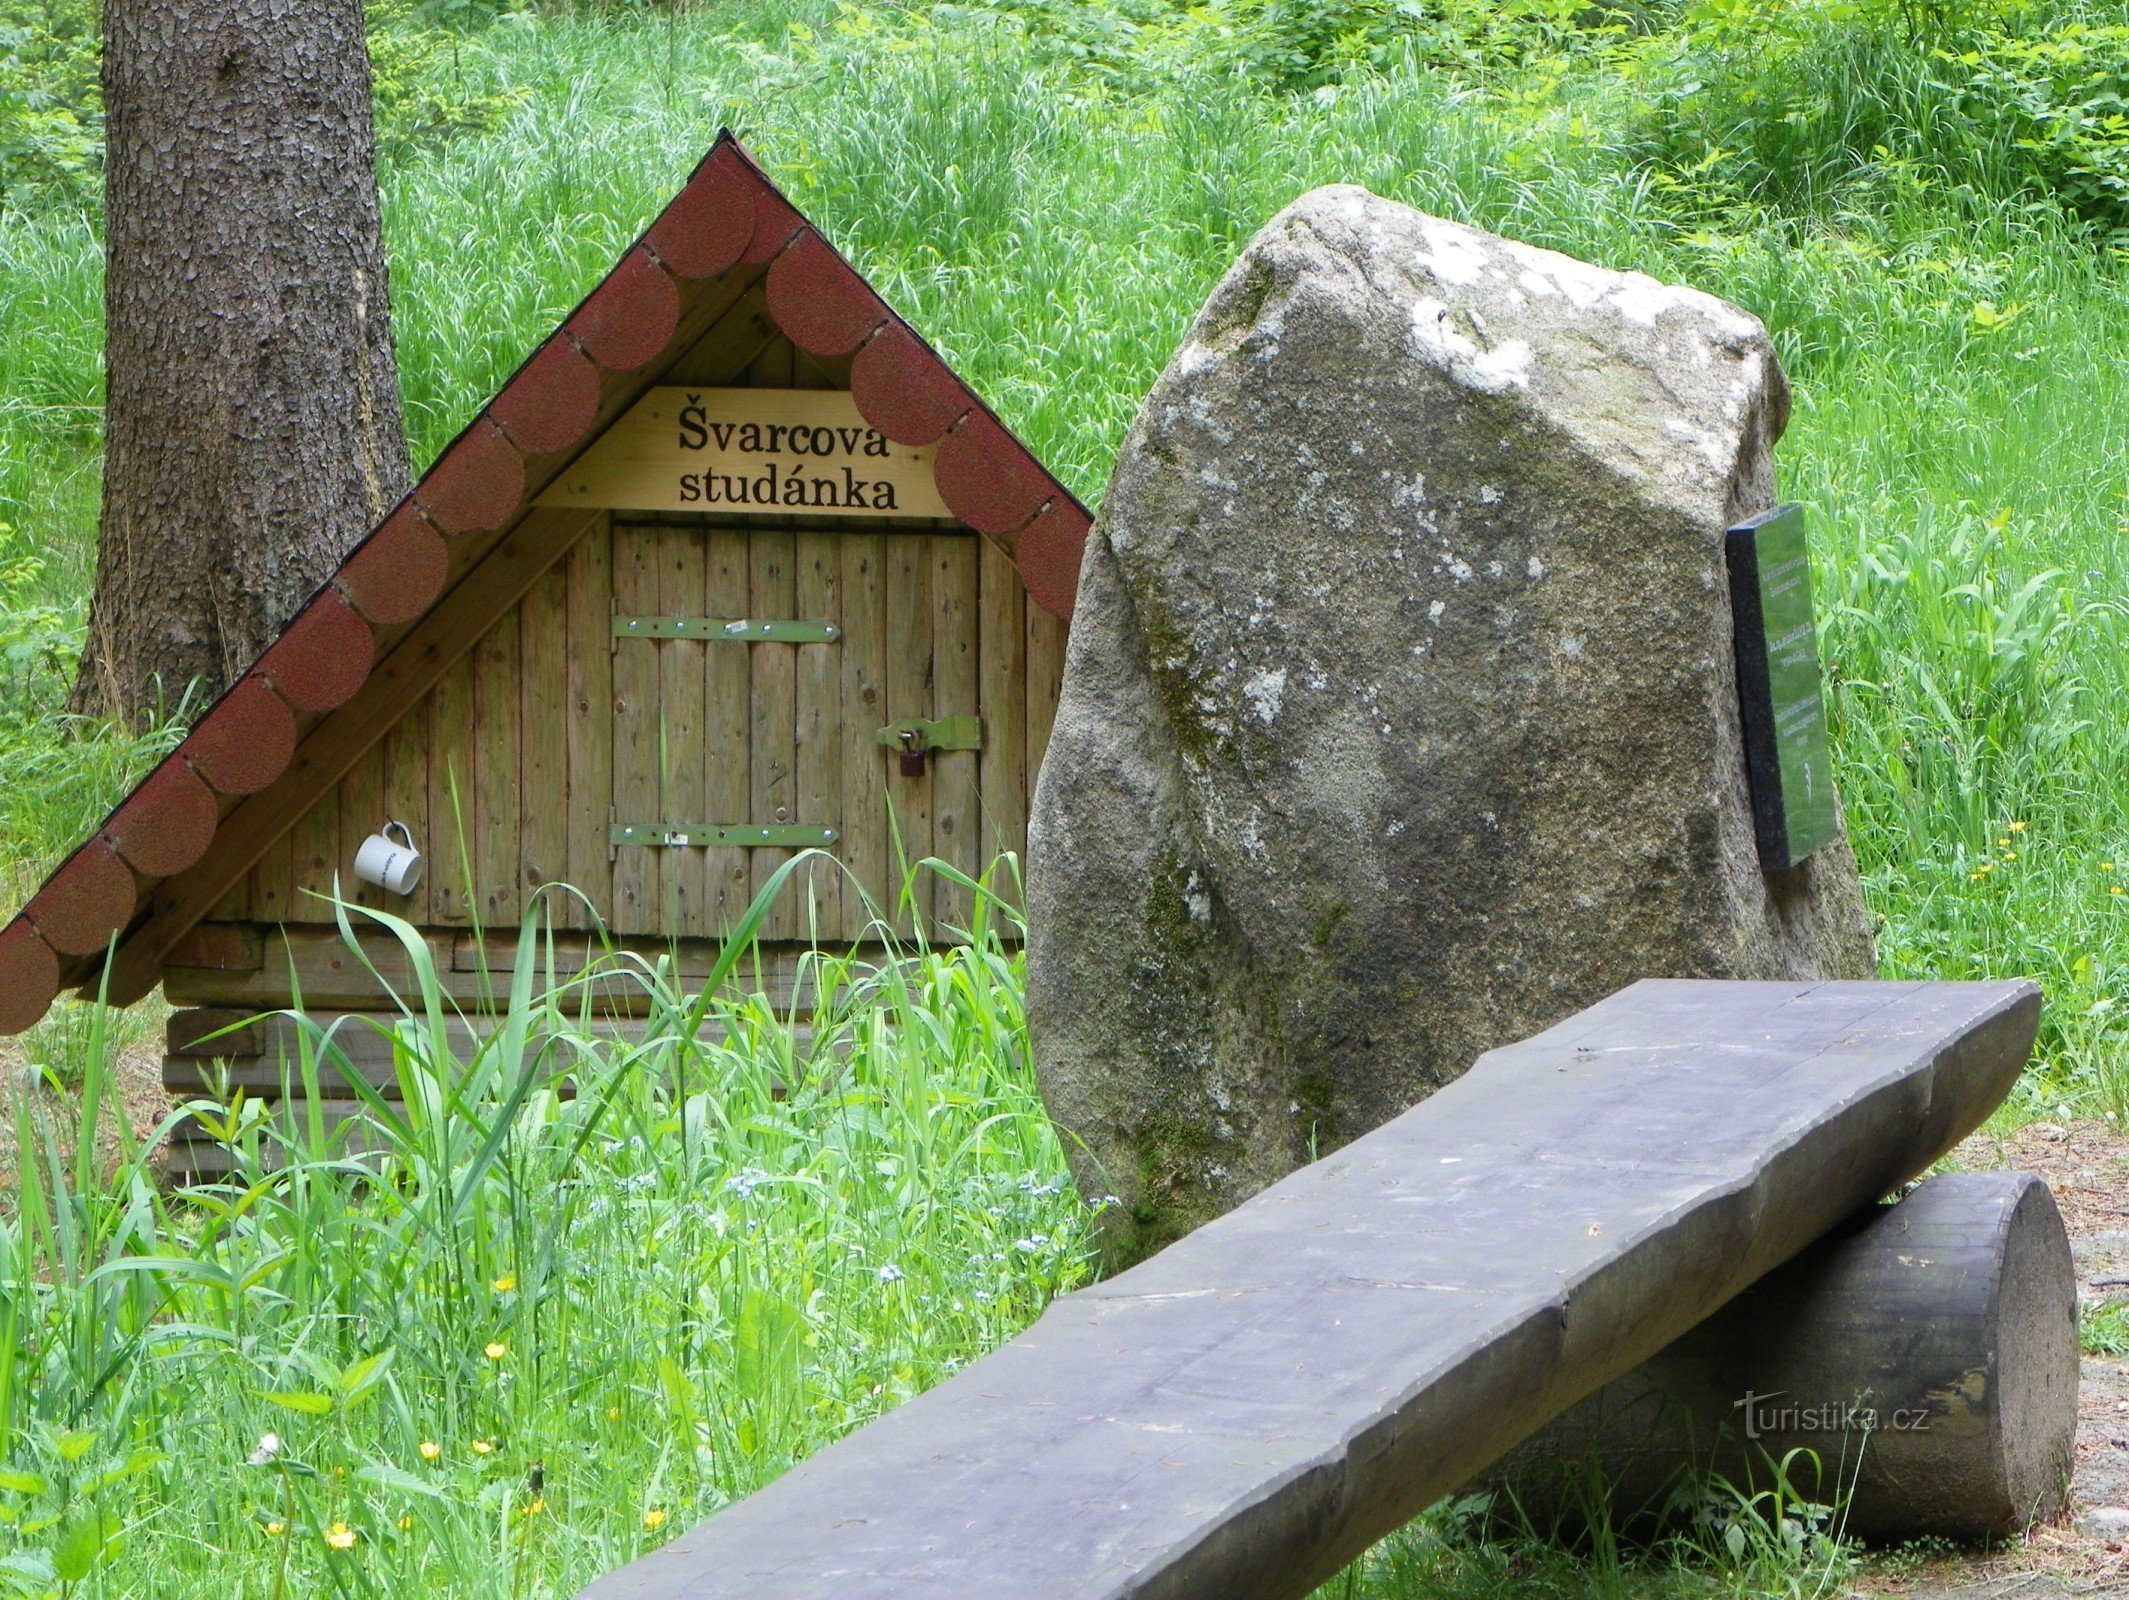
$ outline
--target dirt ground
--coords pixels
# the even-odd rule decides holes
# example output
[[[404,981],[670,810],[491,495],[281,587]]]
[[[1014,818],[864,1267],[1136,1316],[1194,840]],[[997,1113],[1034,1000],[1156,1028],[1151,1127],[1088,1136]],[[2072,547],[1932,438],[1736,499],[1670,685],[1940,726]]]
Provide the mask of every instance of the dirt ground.
[[[1945,1557],[1917,1564],[1898,1558],[1877,1564],[1860,1587],[1864,1593],[1914,1600],[2065,1600],[2069,1597],[2129,1596],[2129,1361],[2087,1356],[2083,1362],[2073,1493],[2074,1523],[2036,1530],[2018,1545],[1987,1554]],[[2037,1124],[2001,1139],[1981,1134],[1954,1152],[1957,1165],[1974,1170],[2005,1168],[2036,1172],[2048,1180],[2066,1221],[2076,1259],[2081,1301],[2129,1298],[2129,1136],[2098,1123]]]
[[[0,1206],[11,1211],[18,1181],[18,1108],[26,1105],[33,1127],[49,1131],[71,1158],[77,1136],[79,1103],[73,1095],[53,1092],[24,1058],[18,1040],[0,1038]],[[161,1084],[161,1050],[159,1040],[152,1038],[121,1049],[115,1075],[134,1140],[141,1141],[151,1137],[172,1106]],[[97,1141],[105,1171],[110,1171],[119,1159],[121,1148],[116,1120],[105,1116]],[[151,1163],[160,1182],[164,1163],[152,1158]]]

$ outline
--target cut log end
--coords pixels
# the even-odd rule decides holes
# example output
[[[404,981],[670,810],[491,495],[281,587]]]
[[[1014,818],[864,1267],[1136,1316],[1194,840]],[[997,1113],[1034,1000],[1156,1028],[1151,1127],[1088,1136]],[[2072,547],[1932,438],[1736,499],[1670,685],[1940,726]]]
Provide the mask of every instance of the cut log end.
[[[1497,1492],[1496,1514],[1569,1538],[1587,1532],[1593,1505],[1604,1504],[1616,1530],[1633,1537],[1659,1529],[1694,1470],[1763,1489],[1786,1458],[1790,1488],[1817,1502],[1845,1506],[1845,1530],[1878,1545],[1929,1537],[1974,1541],[2010,1536],[2064,1514],[2072,1460],[2078,1376],[2074,1268],[2062,1220],[2045,1183],[2027,1173],[1940,1176],[1823,1240],[1631,1373],[1600,1390],[1513,1451],[1473,1486]]]

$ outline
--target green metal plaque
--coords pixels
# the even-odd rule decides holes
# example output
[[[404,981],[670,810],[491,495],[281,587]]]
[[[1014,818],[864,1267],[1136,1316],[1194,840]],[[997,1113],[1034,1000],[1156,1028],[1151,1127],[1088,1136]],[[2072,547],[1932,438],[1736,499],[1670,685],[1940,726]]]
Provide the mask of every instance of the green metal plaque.
[[[723,642],[834,642],[840,638],[840,627],[833,623],[792,620],[735,619],[676,616],[614,616],[612,628],[614,638],[683,639]]]
[[[1769,870],[1791,869],[1837,834],[1837,815],[1813,616],[1809,557],[1802,507],[1791,505],[1757,516],[1729,530],[1726,539],[1744,741],[1757,840],[1763,866]]]
[[[656,848],[706,847],[741,848],[823,848],[834,845],[840,837],[834,828],[807,825],[703,824],[659,824],[655,825],[615,825],[611,831],[611,844]]]

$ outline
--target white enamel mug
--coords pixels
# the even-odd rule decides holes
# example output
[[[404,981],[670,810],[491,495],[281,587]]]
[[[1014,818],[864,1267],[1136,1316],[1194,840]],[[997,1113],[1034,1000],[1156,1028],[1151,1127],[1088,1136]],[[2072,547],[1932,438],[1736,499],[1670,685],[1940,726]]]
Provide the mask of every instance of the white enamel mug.
[[[409,895],[422,879],[423,860],[405,824],[389,820],[380,832],[369,836],[359,848],[355,860],[355,873],[359,879],[396,895]]]

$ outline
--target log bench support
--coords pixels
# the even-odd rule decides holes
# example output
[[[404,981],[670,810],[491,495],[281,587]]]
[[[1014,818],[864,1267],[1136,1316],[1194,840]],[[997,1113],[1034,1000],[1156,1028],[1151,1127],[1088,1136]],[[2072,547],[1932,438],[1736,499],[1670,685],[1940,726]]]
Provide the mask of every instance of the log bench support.
[[[1823,1504],[1845,1503],[1844,1530],[1880,1545],[1934,1536],[1968,1542],[2012,1536],[2064,1512],[2074,1452],[2079,1371],[2075,1271],[2066,1231],[2047,1185],[2029,1173],[1952,1174],[1929,1179],[1898,1203],[1862,1213],[1759,1282],[1658,1355],[1573,1408],[1498,1462],[1473,1488],[1496,1491],[1495,1517],[1559,1537],[1580,1535],[1599,1489],[1615,1533],[1652,1536],[1674,1517],[1696,1471],[1754,1490],[1771,1484],[1771,1464],[1789,1459],[1789,1487]]]

